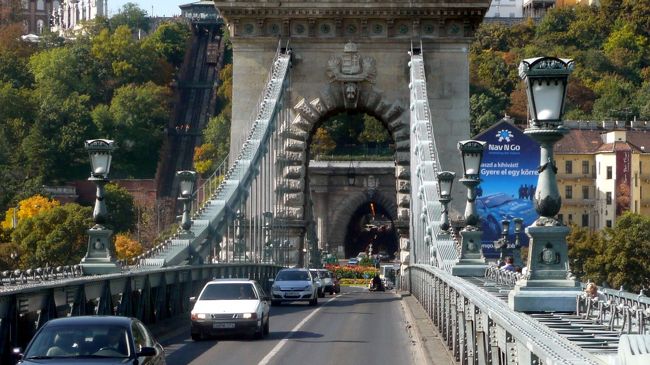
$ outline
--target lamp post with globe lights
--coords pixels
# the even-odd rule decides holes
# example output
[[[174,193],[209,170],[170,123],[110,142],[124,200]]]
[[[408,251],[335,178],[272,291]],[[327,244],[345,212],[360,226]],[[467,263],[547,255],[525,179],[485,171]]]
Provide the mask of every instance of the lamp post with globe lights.
[[[440,229],[446,234],[450,228],[448,213],[448,204],[452,201],[451,194],[452,188],[455,177],[455,173],[448,171],[442,171],[437,174],[438,184],[438,190],[439,200],[442,205],[442,209],[440,221],[441,221]]]
[[[87,252],[80,264],[85,275],[94,275],[114,273],[120,271],[114,256],[114,249],[112,237],[112,230],[108,229],[104,226],[107,218],[107,211],[104,199],[104,187],[109,181],[108,177],[112,158],[111,154],[114,149],[114,141],[103,139],[95,139],[85,141],[85,147],[89,154],[91,163],[91,175],[88,179],[96,184],[96,198],[93,213],[93,218],[95,225],[87,231],[89,236]]]
[[[562,117],[568,80],[573,68],[573,60],[550,57],[541,57],[522,60],[519,69],[520,77],[525,81],[528,99],[529,125],[524,133],[540,144],[540,163],[538,180],[534,198],[535,208],[540,217],[530,226],[524,229],[530,238],[527,265],[527,275],[516,283],[515,287],[509,294],[508,302],[511,309],[527,312],[568,311],[575,311],[575,299],[580,289],[579,283],[570,275],[566,237],[570,230],[555,218],[561,207],[561,200],[556,178],[557,170],[553,154],[553,146],[569,131],[563,126]]]
[[[196,172],[192,171],[177,171],[176,175],[179,180],[180,193],[177,199],[183,203],[183,212],[181,222],[182,233],[180,234],[181,238],[192,238],[193,234],[190,229],[192,225],[192,221],[190,215],[190,211],[193,194],[194,186],[196,179]]]
[[[482,254],[482,244],[481,240],[482,232],[480,229],[480,220],[476,210],[476,205],[475,201],[477,197],[476,188],[480,183],[480,167],[486,142],[471,140],[466,140],[458,142],[458,148],[461,152],[463,168],[463,178],[459,181],[467,187],[467,202],[464,217],[466,226],[460,231],[461,239],[461,246],[459,260],[452,269],[452,274],[458,276],[483,276],[487,267],[485,260]]]

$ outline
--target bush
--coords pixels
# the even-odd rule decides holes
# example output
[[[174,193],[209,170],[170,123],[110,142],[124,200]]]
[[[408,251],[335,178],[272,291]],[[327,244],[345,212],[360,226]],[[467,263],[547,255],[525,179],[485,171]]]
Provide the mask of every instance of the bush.
[[[348,286],[361,285],[365,286],[368,285],[371,279],[354,279],[344,278],[339,281],[340,286]]]
[[[361,266],[351,266],[329,265],[325,265],[325,268],[333,272],[338,278],[345,279],[363,279],[367,280],[373,277],[379,273],[379,270],[373,267]]]

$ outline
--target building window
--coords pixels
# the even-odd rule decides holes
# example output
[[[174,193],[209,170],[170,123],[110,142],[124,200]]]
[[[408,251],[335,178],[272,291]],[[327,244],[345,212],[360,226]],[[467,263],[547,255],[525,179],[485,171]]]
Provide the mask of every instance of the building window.
[[[582,214],[582,227],[588,227],[589,225],[589,215],[587,214]]]
[[[568,199],[572,199],[572,186],[565,186],[565,198]]]
[[[565,172],[568,174],[572,174],[572,161],[565,161]]]
[[[612,166],[607,166],[606,174],[606,179],[610,180],[610,178],[611,180],[613,175],[612,170]]]
[[[606,220],[606,227],[611,228],[612,226],[612,220]]]
[[[606,192],[606,203],[607,205],[611,205],[612,203],[612,193],[610,192]]]
[[[558,214],[557,217],[558,221],[562,222],[563,224],[563,214]]]
[[[589,199],[589,186],[582,186],[582,198],[585,199]]]
[[[639,161],[639,174],[641,174],[642,176],[643,172],[643,168],[642,161]]]
[[[37,30],[37,34],[42,34],[44,29],[44,21],[42,19],[38,19],[36,24]]]
[[[568,224],[572,224],[573,220],[573,218],[572,214],[568,214]]]
[[[582,171],[583,175],[589,175],[589,161],[582,161]]]
[[[45,4],[44,0],[37,0],[36,5],[36,10],[44,11],[45,9]]]
[[[29,9],[29,0],[22,0],[22,3],[23,9]]]

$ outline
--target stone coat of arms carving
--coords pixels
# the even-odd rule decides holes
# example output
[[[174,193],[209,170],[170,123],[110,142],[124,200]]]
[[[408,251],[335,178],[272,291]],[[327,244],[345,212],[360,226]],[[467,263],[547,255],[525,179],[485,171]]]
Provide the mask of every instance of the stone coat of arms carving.
[[[343,55],[332,57],[328,62],[327,76],[332,83],[339,83],[344,96],[345,105],[347,109],[352,109],[356,108],[359,96],[359,83],[364,82],[373,83],[376,75],[376,64],[374,58],[370,57],[362,57],[359,55],[357,45],[351,42],[345,45]]]

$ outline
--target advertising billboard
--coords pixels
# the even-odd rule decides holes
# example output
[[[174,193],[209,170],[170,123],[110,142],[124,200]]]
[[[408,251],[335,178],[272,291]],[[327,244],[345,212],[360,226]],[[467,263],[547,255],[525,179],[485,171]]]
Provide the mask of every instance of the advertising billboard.
[[[510,230],[509,235],[510,243],[514,242],[514,218],[522,218],[524,228],[530,225],[539,217],[534,208],[533,199],[537,184],[540,155],[539,145],[511,123],[503,120],[477,136],[474,139],[486,142],[480,173],[481,183],[477,191],[478,196],[476,202],[477,212],[481,220],[483,251],[487,258],[499,257],[499,253],[495,251],[493,242],[501,237],[501,221],[505,219],[510,220]],[[519,239],[523,246],[528,246],[528,237],[523,231]]]

